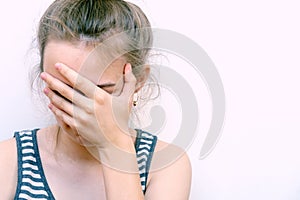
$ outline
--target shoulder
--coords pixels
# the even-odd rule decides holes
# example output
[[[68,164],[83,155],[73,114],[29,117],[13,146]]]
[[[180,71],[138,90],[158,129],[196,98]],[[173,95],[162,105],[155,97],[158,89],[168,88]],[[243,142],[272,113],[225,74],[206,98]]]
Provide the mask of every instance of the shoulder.
[[[168,172],[180,171],[184,170],[187,174],[187,178],[191,172],[191,164],[189,158],[189,157],[184,149],[173,144],[169,143],[163,141],[158,139],[157,136],[145,131],[140,131],[139,134],[142,138],[146,138],[153,142],[150,144],[148,140],[144,142],[150,146],[151,146],[153,153],[151,161],[149,177],[149,179],[157,177],[160,177],[161,174],[164,174]],[[155,142],[156,140],[155,145],[152,145],[154,140]],[[144,134],[145,135],[140,135],[140,134]]]
[[[4,141],[0,142],[0,186],[1,184],[0,193],[0,199],[12,199],[15,192],[16,187],[17,183],[17,153],[16,142],[15,138],[14,138]]]
[[[17,161],[17,153],[16,142],[15,138],[13,138],[0,142],[0,168],[2,169],[14,161]],[[1,170],[0,173],[2,172]],[[16,165],[16,162],[15,163]]]
[[[157,140],[155,151],[153,158],[153,171],[158,171],[167,170],[173,168],[174,168],[178,165],[190,168],[190,161],[188,156],[185,150],[173,144],[169,143],[159,140]]]
[[[172,166],[177,165],[179,163],[187,165],[190,165],[190,161],[188,156],[185,150],[173,144],[169,143],[159,140],[158,139],[153,157],[152,170],[153,171],[160,171],[168,168],[172,168]]]
[[[147,195],[148,199],[188,199],[190,189],[192,172],[190,160],[185,150],[173,144],[158,140],[156,146],[151,165],[151,171],[150,169],[151,178],[148,184],[147,191]],[[173,192],[176,191],[176,193]]]

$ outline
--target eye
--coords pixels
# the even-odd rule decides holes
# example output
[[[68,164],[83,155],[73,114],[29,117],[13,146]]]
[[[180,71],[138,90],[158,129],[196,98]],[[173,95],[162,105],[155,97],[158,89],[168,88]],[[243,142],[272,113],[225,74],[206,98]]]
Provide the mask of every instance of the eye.
[[[108,83],[104,84],[98,85],[97,86],[105,91],[110,94],[114,93],[113,92],[113,91],[115,84],[113,83]]]

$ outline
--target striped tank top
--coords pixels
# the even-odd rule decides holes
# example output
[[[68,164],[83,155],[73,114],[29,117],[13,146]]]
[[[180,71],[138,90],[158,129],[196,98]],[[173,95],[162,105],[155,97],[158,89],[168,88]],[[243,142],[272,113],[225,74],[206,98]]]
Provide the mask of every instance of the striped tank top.
[[[36,135],[38,128],[33,130],[28,130],[17,132],[15,132],[15,136],[17,145],[18,163],[18,180],[16,192],[14,200],[18,200],[37,199],[51,200],[55,199],[51,191],[44,173],[39,152]],[[137,136],[135,145],[137,160],[140,176],[141,186],[145,195],[146,190],[146,186],[148,174],[155,146],[157,141],[157,137],[147,132],[137,129]]]

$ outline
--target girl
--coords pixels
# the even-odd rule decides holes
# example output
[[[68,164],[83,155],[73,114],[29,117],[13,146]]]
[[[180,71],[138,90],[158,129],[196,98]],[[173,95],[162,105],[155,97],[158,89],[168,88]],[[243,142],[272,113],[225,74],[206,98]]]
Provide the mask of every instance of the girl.
[[[191,178],[191,169],[189,159],[184,151],[172,145],[157,140],[156,136],[139,129],[131,129],[128,125],[130,112],[139,99],[137,92],[142,89],[149,76],[150,68],[146,63],[152,43],[152,33],[150,23],[141,9],[134,4],[120,0],[57,0],[49,6],[40,21],[38,31],[38,41],[40,56],[40,77],[47,86],[42,90],[49,100],[49,107],[56,119],[58,124],[43,128],[16,132],[14,138],[0,143],[0,199],[81,199],[100,199],[119,200],[123,199],[180,200],[188,199],[189,195]]]

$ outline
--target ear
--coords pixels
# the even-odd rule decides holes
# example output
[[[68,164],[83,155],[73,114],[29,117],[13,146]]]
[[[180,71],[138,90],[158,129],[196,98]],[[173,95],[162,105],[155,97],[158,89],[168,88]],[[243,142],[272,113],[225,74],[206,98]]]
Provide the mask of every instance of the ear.
[[[135,91],[135,93],[139,91],[144,85],[148,78],[150,74],[150,67],[149,65],[145,65],[143,69],[143,71],[140,77],[137,78],[136,86]]]

